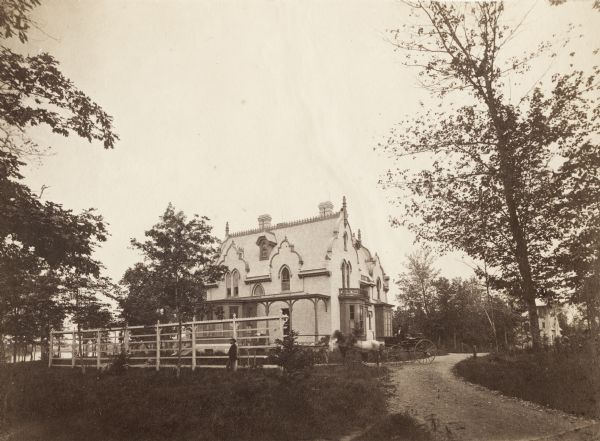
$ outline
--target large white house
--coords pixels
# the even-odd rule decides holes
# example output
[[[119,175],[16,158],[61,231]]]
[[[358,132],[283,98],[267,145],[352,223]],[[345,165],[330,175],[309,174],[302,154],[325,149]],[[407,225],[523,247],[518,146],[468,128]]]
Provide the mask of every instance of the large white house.
[[[272,224],[271,215],[258,216],[258,228],[231,233],[227,224],[225,238],[221,246],[219,262],[229,269],[223,280],[208,287],[207,303],[227,318],[275,315],[286,314],[289,318],[289,326],[300,334],[300,341],[316,341],[338,329],[346,333],[358,328],[366,339],[379,339],[392,334],[392,305],[387,302],[389,278],[385,273],[378,256],[365,247],[359,229],[355,235],[350,225],[345,197],[341,210],[334,211],[332,202],[320,203],[318,216],[300,220]]]

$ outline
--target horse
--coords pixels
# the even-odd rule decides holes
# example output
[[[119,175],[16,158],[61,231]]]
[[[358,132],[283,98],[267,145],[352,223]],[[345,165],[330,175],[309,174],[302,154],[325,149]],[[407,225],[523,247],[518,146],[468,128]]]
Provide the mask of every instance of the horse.
[[[337,346],[343,358],[345,359],[348,352],[353,350],[359,352],[364,359],[364,355],[373,354],[374,356],[378,367],[380,364],[382,352],[385,346],[385,343],[377,340],[359,340],[355,335],[344,335],[341,331],[337,330],[332,334],[334,347]]]

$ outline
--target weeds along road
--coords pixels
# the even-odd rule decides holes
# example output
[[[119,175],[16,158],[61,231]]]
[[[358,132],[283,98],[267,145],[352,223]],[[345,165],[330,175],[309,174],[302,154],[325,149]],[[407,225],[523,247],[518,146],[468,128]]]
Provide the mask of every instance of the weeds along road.
[[[439,440],[474,440],[485,441],[514,440],[559,440],[563,441],[580,440],[600,440],[600,426],[597,422],[572,416],[559,411],[551,410],[532,403],[504,396],[480,386],[473,385],[455,376],[452,372],[452,367],[461,360],[469,356],[465,354],[452,354],[436,358],[431,365],[410,364],[390,365],[390,377],[396,389],[389,403],[391,412],[402,412],[409,408],[412,416],[425,423]]]

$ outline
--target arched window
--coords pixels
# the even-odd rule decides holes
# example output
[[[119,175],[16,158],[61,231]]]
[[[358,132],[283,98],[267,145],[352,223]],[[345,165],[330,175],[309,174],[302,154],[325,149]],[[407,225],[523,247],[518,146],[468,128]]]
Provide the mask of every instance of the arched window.
[[[264,296],[265,294],[264,289],[261,284],[258,284],[254,286],[253,292],[253,296]]]
[[[239,296],[239,285],[240,275],[238,271],[236,270],[235,269],[232,273],[233,294],[234,298],[235,297]]]
[[[344,251],[347,251],[347,246],[348,236],[347,232],[344,232],[343,238],[344,246]]]
[[[226,296],[229,297],[231,297],[231,275],[228,271],[225,275],[226,292]]]
[[[290,289],[290,273],[288,268],[287,267],[283,267],[281,271],[281,290],[284,291],[289,291]]]
[[[377,286],[376,284],[377,292],[377,300],[381,300],[381,294],[380,296],[381,290],[381,280],[379,277],[377,280]]]
[[[341,266],[342,278],[342,288],[347,288],[346,282],[347,278],[346,274],[347,272],[346,263],[347,262],[343,261]]]
[[[350,288],[350,274],[352,270],[352,268],[349,262],[346,265],[346,287],[349,288]]]
[[[268,257],[269,253],[269,249],[266,243],[263,242],[261,246],[260,247],[260,260],[266,260]]]

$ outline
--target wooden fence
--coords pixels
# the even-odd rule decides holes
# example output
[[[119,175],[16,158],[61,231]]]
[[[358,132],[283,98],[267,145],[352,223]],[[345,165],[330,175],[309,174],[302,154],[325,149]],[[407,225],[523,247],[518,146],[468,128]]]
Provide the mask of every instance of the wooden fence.
[[[49,367],[88,367],[103,368],[121,354],[126,354],[127,364],[131,367],[154,368],[158,370],[163,367],[175,367],[178,359],[178,323],[163,323],[158,322],[154,325],[99,329],[63,331],[51,331],[50,336]],[[287,315],[275,316],[203,321],[182,322],[181,367],[222,368],[226,366],[231,338],[236,338],[238,347],[238,365],[242,367],[273,367],[267,363],[269,353],[275,346],[275,339],[283,339],[283,330]]]

